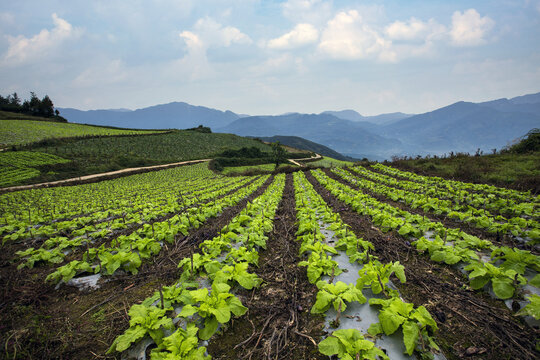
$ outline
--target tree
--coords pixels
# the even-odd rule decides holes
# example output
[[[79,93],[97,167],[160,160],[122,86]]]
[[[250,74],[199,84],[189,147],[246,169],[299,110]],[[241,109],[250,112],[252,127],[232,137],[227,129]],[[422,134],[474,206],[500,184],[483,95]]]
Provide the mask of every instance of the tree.
[[[30,92],[31,96],[30,100],[28,103],[29,109],[28,109],[31,114],[35,115],[39,115],[40,112],[41,102],[34,92]]]
[[[45,95],[43,99],[41,100],[40,109],[40,115],[41,115],[45,117],[52,117],[54,114],[54,106],[52,100],[47,96],[49,95]]]
[[[272,155],[273,161],[275,165],[275,169],[277,169],[280,163],[281,163],[285,162],[286,158],[286,152],[285,150],[278,141],[276,142],[271,144],[272,148]]]

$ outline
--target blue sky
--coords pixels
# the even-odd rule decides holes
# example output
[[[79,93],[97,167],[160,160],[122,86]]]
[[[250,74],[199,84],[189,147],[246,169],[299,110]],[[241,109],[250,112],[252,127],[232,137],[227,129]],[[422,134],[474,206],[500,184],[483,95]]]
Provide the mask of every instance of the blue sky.
[[[126,108],[134,109],[174,101],[179,101],[247,114],[277,114],[291,111],[317,113],[326,110],[353,109],[364,115],[394,112],[421,113],[462,100],[481,101],[521,95],[540,91],[540,0],[470,1],[344,1],[304,0],[272,1],[176,0],[38,1],[27,0],[4,3],[0,6],[0,74],[3,96],[16,91],[25,99],[31,90],[42,96],[47,93],[58,107],[73,107],[83,109]]]

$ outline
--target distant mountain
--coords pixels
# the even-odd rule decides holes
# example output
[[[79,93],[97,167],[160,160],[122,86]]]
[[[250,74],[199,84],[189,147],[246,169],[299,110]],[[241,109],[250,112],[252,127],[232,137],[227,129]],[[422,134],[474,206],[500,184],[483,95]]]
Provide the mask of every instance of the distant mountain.
[[[374,159],[384,159],[401,150],[401,145],[399,141],[372,133],[361,126],[356,122],[341,119],[329,114],[293,114],[274,116],[256,116],[241,118],[222,128],[217,128],[215,132],[225,132],[245,136],[254,136],[261,137],[279,135],[298,136],[327,146],[343,154],[357,158],[367,157]]]
[[[62,115],[71,122],[145,129],[168,128],[191,128],[202,124],[217,132],[227,132],[245,136],[269,137],[277,135],[296,136],[324,145],[346,156],[379,160],[389,159],[393,155],[413,155],[440,154],[453,152],[475,152],[479,147],[486,152],[494,148],[501,149],[515,139],[524,135],[533,128],[540,128],[540,92],[508,99],[504,98],[480,103],[460,102],[423,114],[413,115],[401,113],[393,113],[374,116],[364,116],[353,110],[327,111],[320,114],[289,113],[277,116],[250,116],[177,102],[135,110],[121,109],[81,111],[74,109],[59,109]]]
[[[182,102],[172,102],[174,103],[163,104],[135,110],[124,109],[102,110],[94,110],[84,111],[68,108],[59,109],[62,116],[66,118],[71,122],[99,125],[133,128],[148,129],[175,128],[179,129],[196,127],[201,124],[212,128],[224,126],[239,118],[240,116],[230,111],[222,111],[200,106],[195,106]]]
[[[362,115],[357,112],[353,110],[343,110],[339,111],[326,111],[320,114],[327,114],[332,115],[341,119],[353,121],[365,121],[365,119]]]
[[[340,111],[326,111],[320,114],[329,114],[337,117],[341,119],[359,122],[361,122],[367,127],[372,127],[372,124],[378,125],[383,125],[388,124],[413,116],[412,114],[406,114],[399,112],[384,114],[373,116],[363,116],[357,112],[353,110],[342,110]]]
[[[335,151],[328,147],[305,139],[300,137],[294,136],[283,136],[278,135],[270,137],[258,137],[263,141],[272,143],[278,141],[282,144],[302,150],[305,150],[313,152],[336,159],[340,160],[349,161],[354,161],[355,159],[343,155],[336,151]]]
[[[407,154],[440,154],[452,151],[473,152],[480,148],[486,152],[494,148],[500,149],[508,144],[512,140],[523,135],[533,128],[540,126],[540,112],[534,109],[539,104],[526,104],[522,107],[504,99],[491,102],[481,103],[460,102],[423,114],[413,116],[388,125],[375,132],[381,136],[394,137],[400,140],[404,146],[403,151]]]
[[[400,112],[393,112],[395,113],[390,113],[373,116],[368,116],[364,117],[364,120],[370,122],[381,125],[389,124],[414,116],[414,114],[407,114]]]

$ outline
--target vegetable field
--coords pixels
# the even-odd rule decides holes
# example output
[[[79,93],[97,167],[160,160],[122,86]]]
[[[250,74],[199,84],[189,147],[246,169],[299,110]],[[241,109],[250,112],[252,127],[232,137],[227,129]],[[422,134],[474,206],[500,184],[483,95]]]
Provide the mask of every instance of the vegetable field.
[[[0,120],[0,147],[5,147],[13,145],[22,145],[40,141],[45,139],[58,138],[112,135],[131,135],[155,133],[160,131],[133,130],[108,128],[78,124],[25,120]]]
[[[15,359],[113,359],[146,358],[155,359],[538,359],[540,355],[540,197],[528,192],[422,176],[382,165],[304,170],[286,174],[229,177],[211,172],[206,164],[197,164],[83,185],[27,190],[0,195],[0,290],[1,333],[4,358]]]

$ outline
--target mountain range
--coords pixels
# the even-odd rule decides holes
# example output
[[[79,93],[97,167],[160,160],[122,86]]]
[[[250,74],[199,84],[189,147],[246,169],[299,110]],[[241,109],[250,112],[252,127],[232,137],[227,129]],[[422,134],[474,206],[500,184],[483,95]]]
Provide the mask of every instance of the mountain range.
[[[540,128],[540,92],[508,99],[504,98],[486,102],[476,103],[462,101],[422,114],[391,113],[374,116],[363,116],[354,110],[326,111],[319,114],[290,113],[272,116],[250,116],[177,102],[133,110],[122,109],[81,111],[76,109],[60,108],[61,114],[71,122],[131,128],[151,129],[162,128],[191,128],[201,124],[211,127],[214,132],[232,133],[243,136],[271,137],[276,135],[297,136],[321,144],[347,156],[377,160],[388,159],[392,156],[438,154],[457,152],[474,152],[479,148],[485,152],[502,148],[534,128]]]

